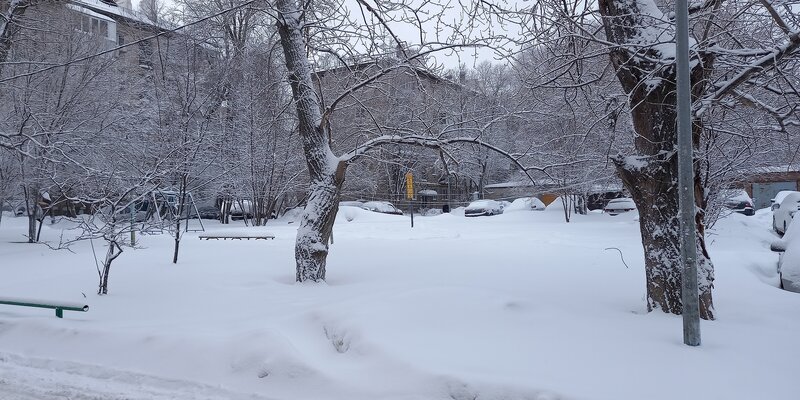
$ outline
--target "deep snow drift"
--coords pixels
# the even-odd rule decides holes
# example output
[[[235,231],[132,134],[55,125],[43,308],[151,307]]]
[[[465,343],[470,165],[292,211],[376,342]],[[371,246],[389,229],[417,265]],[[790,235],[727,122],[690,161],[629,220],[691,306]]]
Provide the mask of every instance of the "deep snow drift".
[[[65,312],[65,319],[56,319],[52,310],[0,306],[0,399],[605,399],[609,400],[746,399],[797,399],[797,337],[800,330],[800,295],[777,289],[776,254],[769,252],[771,215],[763,210],[753,217],[733,215],[719,222],[709,238],[716,268],[715,297],[718,321],[702,323],[703,346],[693,349],[682,344],[681,317],[645,312],[643,259],[635,214],[575,216],[567,225],[560,211],[515,211],[492,217],[464,218],[462,209],[450,214],[416,218],[413,230],[407,216],[384,215],[343,206],[335,227],[326,284],[295,284],[293,254],[296,225],[284,218],[259,229],[206,222],[207,233],[273,233],[275,241],[201,241],[191,232],[183,239],[180,263],[172,266],[169,234],[141,236],[142,249],[126,249],[110,270],[109,296],[96,296],[97,274],[90,242],[79,243],[70,253],[24,243],[25,220],[5,215],[0,230],[0,296],[87,302],[92,308],[86,313]],[[66,222],[44,227],[43,239],[56,242]],[[95,241],[95,250],[100,258],[105,249]]]

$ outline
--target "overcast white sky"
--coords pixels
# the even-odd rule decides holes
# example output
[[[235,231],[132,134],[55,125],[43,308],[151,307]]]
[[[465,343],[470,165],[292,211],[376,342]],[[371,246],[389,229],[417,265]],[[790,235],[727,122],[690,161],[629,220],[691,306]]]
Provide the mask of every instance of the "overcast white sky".
[[[433,57],[437,63],[449,69],[458,67],[459,63],[472,67],[483,61],[500,62],[506,61],[497,61],[498,56],[496,52],[488,48],[466,48],[456,51],[439,52]],[[453,25],[466,25],[471,19],[463,14],[459,5],[460,1],[454,0],[442,0],[453,4],[447,9],[442,8],[429,10],[430,13],[435,15],[437,21],[443,21]],[[408,23],[390,22],[391,28],[398,37],[412,46],[420,44],[420,36],[418,28]],[[425,26],[425,41],[445,41],[453,33],[452,29],[438,25],[432,21]],[[519,27],[503,27],[497,22],[490,24],[483,24],[475,28],[484,32],[473,31],[469,36],[485,35],[485,31],[493,30],[495,34],[499,30],[513,37],[520,37]],[[528,4],[528,0],[498,0],[494,3],[502,3],[504,7],[523,6]],[[344,4],[352,10],[357,10],[356,0],[344,0]],[[131,0],[134,9],[138,9],[139,0]],[[169,7],[174,4],[171,0],[163,0]],[[511,28],[512,32],[505,32],[504,28]],[[370,0],[371,5],[381,0]],[[360,15],[360,11],[355,14]]]

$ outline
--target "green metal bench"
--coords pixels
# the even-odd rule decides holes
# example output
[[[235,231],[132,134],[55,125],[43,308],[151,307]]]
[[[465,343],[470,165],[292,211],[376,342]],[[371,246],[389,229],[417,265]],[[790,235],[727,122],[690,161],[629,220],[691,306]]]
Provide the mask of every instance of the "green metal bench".
[[[12,298],[6,298],[0,297],[0,304],[7,305],[30,307],[41,308],[54,309],[56,317],[63,318],[63,310],[81,312],[87,312],[90,306],[80,303],[54,302],[39,300]]]

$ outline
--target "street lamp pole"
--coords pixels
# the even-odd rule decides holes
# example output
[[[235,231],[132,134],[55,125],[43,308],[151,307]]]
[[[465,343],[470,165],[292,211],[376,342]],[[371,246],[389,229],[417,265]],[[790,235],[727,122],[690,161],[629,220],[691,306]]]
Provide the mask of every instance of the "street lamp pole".
[[[689,60],[688,0],[676,0],[675,16],[676,22],[677,114],[678,152],[679,213],[681,234],[682,287],[683,325],[684,344],[691,346],[700,346],[698,278],[697,269],[697,252],[695,212],[693,157],[691,103],[691,84]]]

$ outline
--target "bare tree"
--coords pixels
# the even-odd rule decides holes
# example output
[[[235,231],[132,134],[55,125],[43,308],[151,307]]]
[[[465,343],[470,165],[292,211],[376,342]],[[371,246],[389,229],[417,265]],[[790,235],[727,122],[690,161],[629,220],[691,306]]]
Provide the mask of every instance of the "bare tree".
[[[580,68],[584,60],[603,54],[608,56],[628,101],[631,117],[634,149],[612,158],[618,174],[636,202],[640,212],[640,222],[645,258],[648,309],[682,314],[677,187],[676,125],[675,26],[669,4],[647,0],[601,0],[597,12],[589,4],[578,2],[539,2],[536,9],[528,9],[545,23],[533,22],[529,24],[539,44],[566,42],[578,43],[592,42],[598,45],[581,50],[580,46],[554,55],[562,64],[551,70],[567,74],[575,73],[586,78],[581,85],[591,85],[592,71]],[[775,5],[769,1],[751,2],[738,1],[730,2],[710,1],[691,5],[691,82],[693,106],[693,141],[697,157],[706,144],[704,140],[714,137],[720,143],[719,133],[736,134],[734,129],[723,127],[745,107],[752,107],[773,118],[776,124],[757,128],[762,132],[775,128],[785,132],[797,126],[797,59],[800,42],[798,21],[791,5]],[[706,177],[721,172],[715,164],[726,160],[712,157],[696,164],[694,191],[697,204],[696,220],[701,318],[714,319],[712,295],[713,269],[705,241]],[[731,109],[726,115],[721,109]]]
[[[7,149],[0,148],[0,222],[2,222],[2,210],[6,204],[12,205],[8,201],[17,193],[19,185],[19,170],[16,164],[15,153]]]
[[[15,37],[20,28],[19,24],[27,9],[30,4],[30,0],[12,0],[7,3],[7,6],[0,18],[0,72],[2,72],[3,67],[6,62]]]
[[[16,17],[19,27],[15,27],[15,45],[7,49],[7,60],[11,63],[3,69],[4,76],[22,74],[38,69],[40,65],[53,65],[50,69],[22,78],[3,82],[1,90],[3,118],[0,122],[0,130],[8,147],[15,148],[28,218],[28,242],[37,242],[38,233],[37,224],[52,207],[52,200],[59,196],[50,189],[56,186],[55,180],[66,164],[71,163],[72,151],[88,133],[95,132],[106,124],[108,111],[116,105],[101,101],[96,94],[106,84],[104,80],[116,61],[112,58],[96,58],[87,63],[73,65],[68,62],[96,52],[105,47],[105,38],[86,36],[72,28],[68,9],[44,8]],[[48,193],[49,200],[42,195]]]
[[[398,143],[439,148],[443,145],[458,143],[482,143],[479,139],[444,140],[446,136],[421,136],[424,132],[407,135],[390,134],[366,141],[355,150],[340,157],[336,156],[331,146],[332,139],[331,122],[335,111],[342,101],[393,70],[409,67],[411,62],[439,49],[475,44],[474,39],[460,36],[463,30],[453,29],[456,33],[449,39],[451,44],[441,45],[441,41],[421,44],[421,50],[413,54],[404,53],[402,62],[364,77],[335,99],[325,102],[315,88],[312,65],[309,59],[310,50],[335,55],[339,49],[348,59],[341,59],[344,65],[349,65],[358,47],[341,43],[363,43],[367,50],[377,49],[382,39],[387,37],[397,45],[403,45],[387,23],[387,16],[396,13],[393,18],[401,18],[422,30],[422,19],[427,20],[429,14],[404,2],[374,4],[364,1],[357,2],[358,10],[373,24],[355,23],[348,19],[349,10],[341,4],[333,2],[299,2],[291,0],[280,0],[275,3],[276,20],[297,112],[299,130],[308,169],[310,182],[306,206],[300,223],[295,249],[298,281],[319,281],[325,279],[326,263],[333,225],[338,207],[338,201],[349,163],[369,150],[382,146]],[[483,4],[479,3],[467,15],[484,15]],[[329,32],[351,33],[351,37],[333,37]]]

